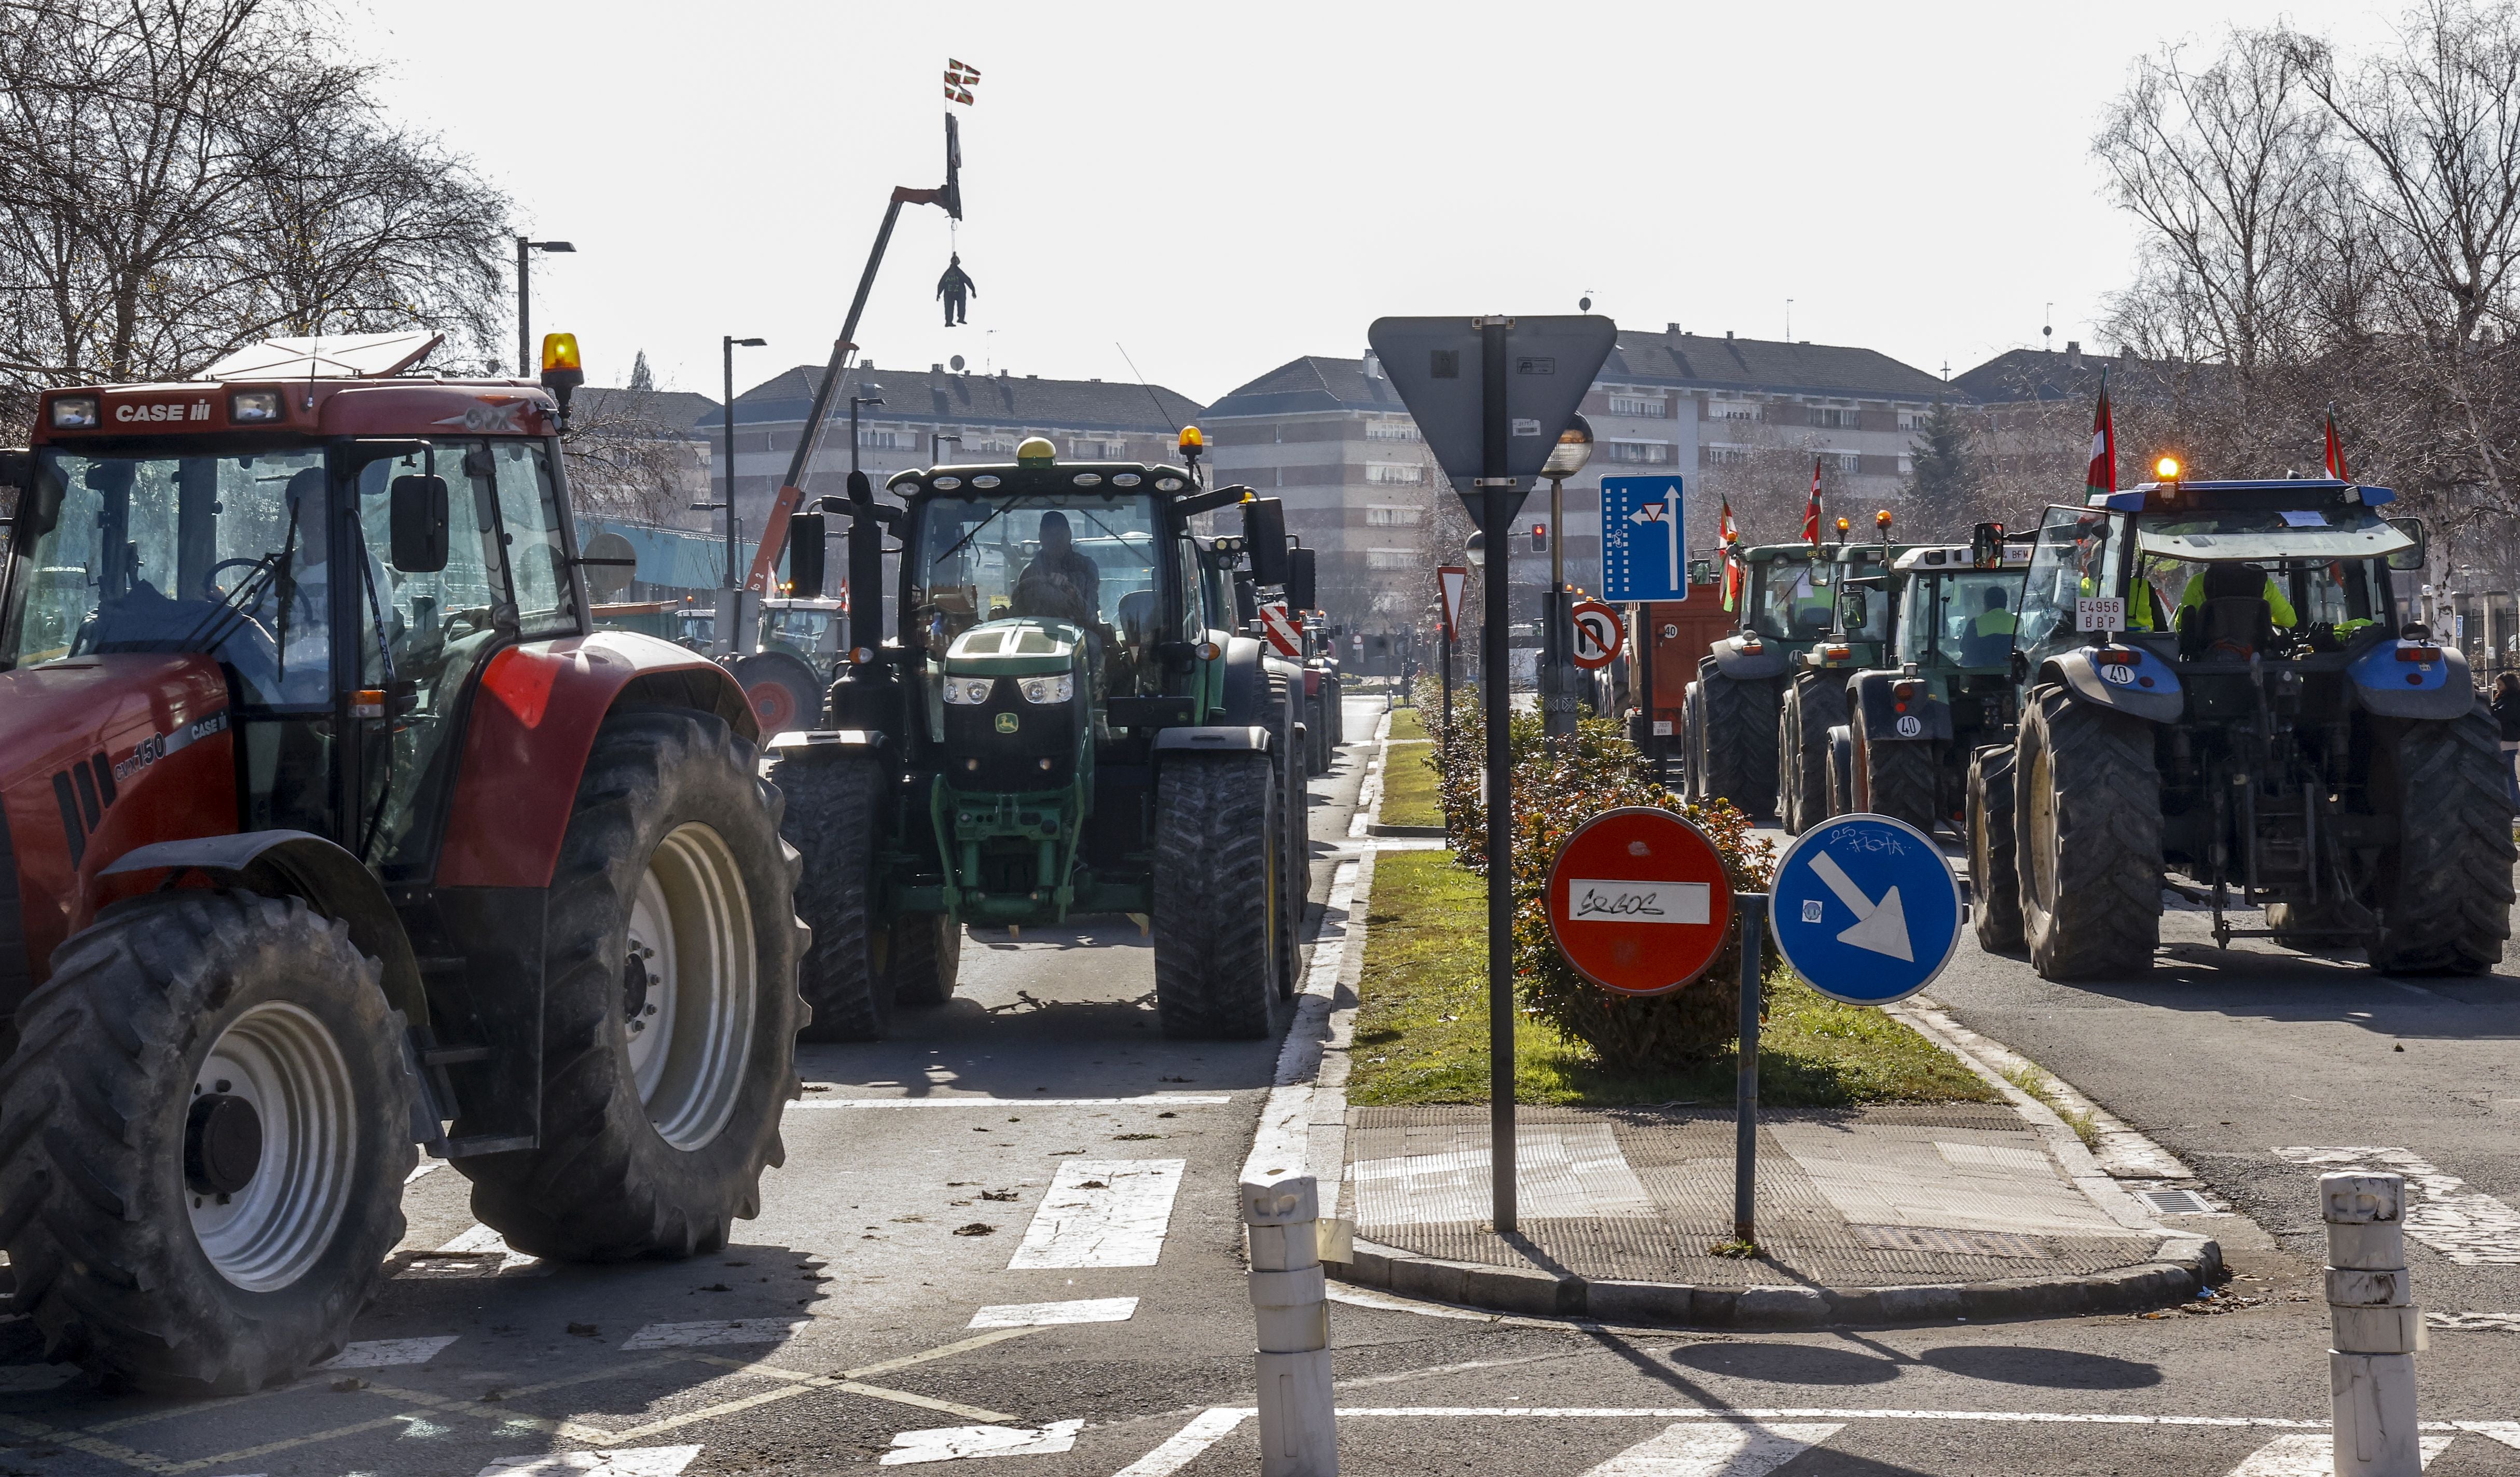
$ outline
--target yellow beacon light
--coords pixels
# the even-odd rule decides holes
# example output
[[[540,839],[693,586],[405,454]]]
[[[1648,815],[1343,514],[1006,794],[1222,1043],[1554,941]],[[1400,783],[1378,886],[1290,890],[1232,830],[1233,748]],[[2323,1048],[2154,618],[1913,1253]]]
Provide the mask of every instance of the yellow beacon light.
[[[1850,528],[1850,520],[1844,516],[1840,516],[1835,519],[1835,526],[1837,531],[1842,534],[1848,532]]]
[[[1025,468],[1049,468],[1055,464],[1056,454],[1055,444],[1046,437],[1034,436],[1025,438],[1016,449],[1017,466]]]
[[[579,346],[573,334],[565,333],[547,334],[543,339],[541,367],[545,374],[561,371],[582,372]]]
[[[2155,470],[2158,480],[2175,482],[2179,479],[2182,470],[2181,465],[2175,457],[2164,456],[2157,461]]]
[[[1885,529],[1892,525],[1893,515],[1889,510],[1884,509],[1876,513],[1876,526]]]
[[[1194,458],[1204,449],[1203,433],[1194,425],[1186,425],[1181,429],[1179,437],[1179,450],[1186,456]]]

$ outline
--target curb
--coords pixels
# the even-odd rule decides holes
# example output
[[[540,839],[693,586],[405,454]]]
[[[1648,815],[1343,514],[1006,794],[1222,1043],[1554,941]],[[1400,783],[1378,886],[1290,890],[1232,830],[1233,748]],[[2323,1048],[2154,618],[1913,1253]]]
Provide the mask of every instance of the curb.
[[[1324,1264],[1336,1279],[1402,1295],[1523,1315],[1745,1330],[1789,1330],[1840,1325],[2037,1319],[2139,1311],[2186,1300],[2220,1265],[2219,1246],[2205,1238],[2176,1237],[2182,1255],[2086,1276],[1874,1288],[1840,1288],[1814,1286],[1708,1287],[1675,1283],[1607,1280],[1439,1260],[1358,1239],[1351,1262]]]

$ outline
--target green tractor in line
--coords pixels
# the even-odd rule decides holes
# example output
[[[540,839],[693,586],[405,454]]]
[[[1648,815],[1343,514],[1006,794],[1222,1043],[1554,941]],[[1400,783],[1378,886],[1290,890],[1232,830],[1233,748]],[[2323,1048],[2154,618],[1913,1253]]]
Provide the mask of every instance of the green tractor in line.
[[[1735,546],[1729,556],[1740,564],[1742,582],[1738,630],[1711,644],[1683,698],[1680,740],[1684,791],[1692,801],[1726,800],[1748,817],[1774,815],[1778,800],[1778,735],[1790,645],[1825,633],[1832,620],[1828,592],[1832,569],[1814,545]]]
[[[1878,665],[1897,615],[1897,588],[1884,585],[1879,572],[1912,546],[1841,544],[1827,548],[1823,563],[1814,565],[1815,581],[1809,604],[1799,613],[1824,615],[1826,632],[1807,648],[1788,652],[1790,668],[1778,705],[1777,738],[1778,821],[1789,834],[1798,834],[1834,813],[1829,734],[1848,722],[1848,675],[1867,666]],[[1886,535],[1888,515],[1884,513],[1880,525]]]
[[[1131,914],[1151,929],[1160,1025],[1172,1037],[1263,1038],[1295,987],[1296,935],[1308,881],[1302,668],[1270,655],[1255,635],[1261,597],[1310,604],[1289,559],[1281,504],[1237,487],[1207,490],[1183,467],[1058,462],[1048,440],[1031,438],[1009,466],[963,465],[896,473],[886,485],[902,506],[878,504],[862,478],[838,509],[850,515],[850,589],[880,590],[880,533],[897,536],[900,563],[889,638],[876,600],[857,612],[826,710],[829,727],[779,736],[771,778],[788,798],[787,835],[806,858],[796,907],[814,933],[799,972],[817,1039],[879,1039],[897,1007],[941,1006],[952,994],[963,927],[1050,925],[1078,915]],[[821,514],[790,532],[791,568],[798,593],[820,591]],[[1239,503],[1243,537],[1198,537],[1190,519]]]
[[[1968,545],[1921,546],[1899,554],[1886,576],[1898,609],[1889,664],[1857,672],[1847,683],[1848,722],[1829,731],[1835,810],[1890,815],[1929,833],[1939,825],[1963,825],[1969,757],[1984,746],[2008,742],[2014,718],[2007,668],[2028,550],[2002,543],[2001,524],[1981,523]]]

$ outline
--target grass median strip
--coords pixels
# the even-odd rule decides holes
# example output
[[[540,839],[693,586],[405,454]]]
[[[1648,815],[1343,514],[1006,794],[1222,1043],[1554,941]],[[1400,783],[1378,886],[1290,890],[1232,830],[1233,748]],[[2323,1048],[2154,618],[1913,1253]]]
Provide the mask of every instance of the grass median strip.
[[[1449,851],[1386,852],[1376,860],[1348,1089],[1349,1101],[1360,1106],[1488,1101],[1484,879],[1454,865]],[[1769,974],[1760,1064],[1762,1102],[1774,1107],[1833,1107],[1877,1103],[1997,1100],[1992,1089],[1947,1052],[1879,1010],[1838,1005],[1779,969]],[[1588,1047],[1526,1013],[1516,1026],[1516,1099],[1536,1105],[1605,1106],[1681,1102],[1729,1103],[1734,1095],[1735,1059],[1732,1052],[1662,1071],[1622,1071],[1598,1063]]]
[[[1445,823],[1439,801],[1438,776],[1426,760],[1432,751],[1418,709],[1394,709],[1389,737],[1392,742],[1383,779],[1383,797],[1378,814],[1379,823],[1390,826],[1440,827]]]

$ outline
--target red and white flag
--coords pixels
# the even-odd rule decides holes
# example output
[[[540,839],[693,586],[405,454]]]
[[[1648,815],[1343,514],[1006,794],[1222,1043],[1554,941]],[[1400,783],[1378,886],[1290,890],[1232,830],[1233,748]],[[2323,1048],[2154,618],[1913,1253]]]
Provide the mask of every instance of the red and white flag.
[[[1812,484],[1808,500],[1803,534],[1808,542],[1817,546],[1821,540],[1822,521],[1822,460],[1816,457]]]
[[[1739,532],[1729,505],[1729,498],[1722,502],[1720,511],[1718,532],[1719,543],[1726,545],[1736,543],[1739,538]]]
[[[2350,481],[2337,428],[2334,408],[2332,403],[2326,414],[2324,436],[2324,455],[2326,475],[2331,479],[2342,482]]]
[[[2103,496],[2116,492],[2113,425],[2103,370],[2093,428],[2091,455],[2087,475],[2087,496],[2095,493]]]

